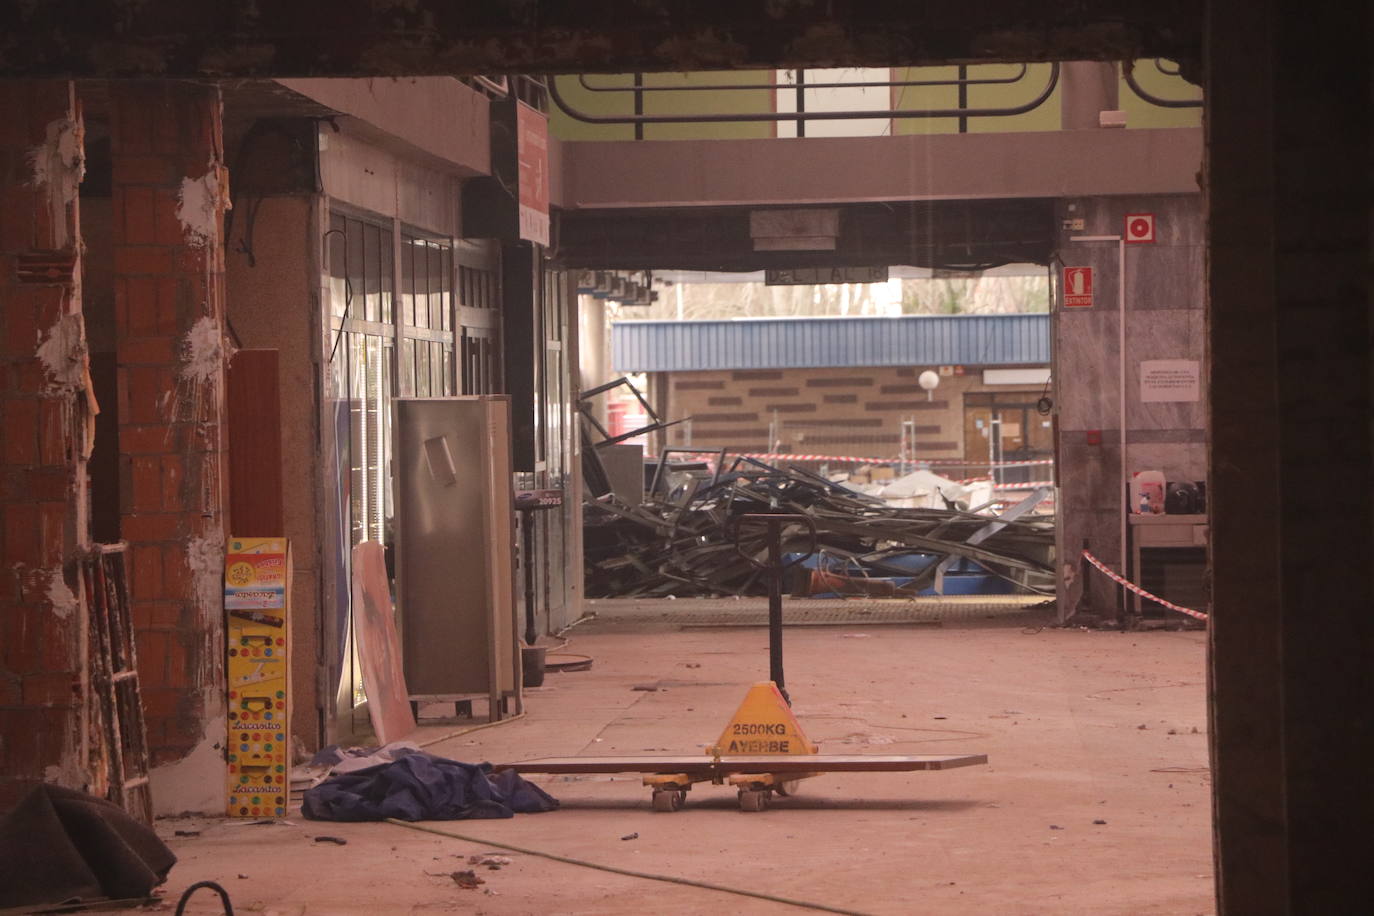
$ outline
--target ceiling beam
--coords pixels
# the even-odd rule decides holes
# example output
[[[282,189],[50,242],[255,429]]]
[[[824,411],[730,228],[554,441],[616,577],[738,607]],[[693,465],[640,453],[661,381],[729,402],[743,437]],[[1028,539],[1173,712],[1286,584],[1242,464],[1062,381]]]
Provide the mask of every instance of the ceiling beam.
[[[749,271],[772,268],[903,265],[955,269],[978,269],[1008,263],[1047,263],[1054,243],[1054,202],[1050,200],[901,202],[839,206],[839,231],[833,250],[758,250],[750,229],[751,208],[663,208],[651,210],[562,211],[557,214],[556,246],[550,253],[556,264],[572,269]]]
[[[889,66],[971,61],[1114,60],[1161,56],[1180,60],[1195,79],[1200,56],[1202,5],[1194,0],[1080,0],[933,0],[921,4],[902,0],[494,0],[473,3],[450,0],[196,0],[106,0],[45,0],[0,5],[0,76],[202,78],[659,71],[850,65]]]

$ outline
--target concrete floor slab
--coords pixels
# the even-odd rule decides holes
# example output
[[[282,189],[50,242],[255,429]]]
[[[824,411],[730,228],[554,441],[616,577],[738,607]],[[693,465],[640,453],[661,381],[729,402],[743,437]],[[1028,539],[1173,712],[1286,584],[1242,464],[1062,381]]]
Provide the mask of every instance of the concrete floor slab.
[[[158,824],[180,858],[165,891],[171,903],[190,882],[210,878],[225,884],[238,912],[289,914],[435,913],[538,914],[748,913],[801,912],[792,906],[598,871],[495,848],[493,841],[620,867],[754,890],[862,913],[1188,914],[1213,912],[1209,778],[1204,693],[1205,634],[1198,632],[1109,632],[1041,628],[1044,618],[1001,617],[942,625],[797,628],[786,635],[787,676],[797,718],[823,752],[888,754],[987,753],[990,765],[943,772],[826,775],[803,782],[800,793],[761,813],[742,814],[729,787],[697,786],[680,812],[655,814],[638,777],[593,775],[534,778],[563,803],[560,811],[499,821],[432,822],[428,825],[479,839],[465,842],[385,824],[332,824],[292,817],[289,824],[251,826],[227,820],[173,819]],[[545,686],[528,692],[526,717],[446,739],[428,749],[461,760],[509,760],[545,756],[695,753],[714,741],[750,683],[767,677],[767,635],[760,628],[681,629],[619,622],[576,627],[567,650],[593,656],[591,671],[549,675]],[[477,868],[484,885],[462,890],[448,875],[484,851],[510,855],[511,864],[494,871]],[[207,894],[188,913],[220,913]],[[313,840],[321,834],[346,839],[344,847]],[[453,733],[453,726],[432,726],[429,738]]]

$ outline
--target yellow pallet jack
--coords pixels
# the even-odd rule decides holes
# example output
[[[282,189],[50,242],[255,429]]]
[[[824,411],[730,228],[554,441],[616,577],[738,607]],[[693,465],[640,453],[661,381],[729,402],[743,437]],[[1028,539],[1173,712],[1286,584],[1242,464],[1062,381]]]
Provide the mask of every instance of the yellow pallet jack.
[[[893,772],[948,769],[988,763],[986,755],[823,755],[805,735],[791,709],[783,674],[781,585],[785,570],[815,552],[815,527],[809,516],[788,514],[749,514],[738,518],[735,539],[736,551],[769,575],[770,680],[754,684],[715,744],[702,756],[571,757],[549,758],[494,765],[495,770],[513,770],[522,774],[588,774],[643,773],[643,784],[651,788],[653,810],[666,813],[679,810],[693,784],[734,785],[742,812],[765,811],[774,795],[791,796],[802,779],[834,772]],[[810,529],[810,549],[784,563],[782,551],[783,533],[789,526]],[[769,562],[757,562],[745,546],[744,528],[758,522],[764,526]]]
[[[771,681],[754,684],[708,756],[655,756],[547,758],[495,765],[496,770],[510,769],[522,774],[590,774],[643,773],[643,783],[652,790],[652,809],[663,813],[680,810],[691,787],[702,782],[736,787],[740,809],[748,813],[768,809],[772,797],[793,795],[801,779],[837,772],[894,772],[947,769],[988,763],[984,754],[938,755],[823,755],[805,736],[777,686]]]

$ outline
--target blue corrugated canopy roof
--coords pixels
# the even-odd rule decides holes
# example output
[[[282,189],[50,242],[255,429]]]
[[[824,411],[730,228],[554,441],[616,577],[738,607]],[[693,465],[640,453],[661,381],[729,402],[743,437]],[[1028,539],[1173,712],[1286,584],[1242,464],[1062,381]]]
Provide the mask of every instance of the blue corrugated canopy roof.
[[[886,317],[827,317],[694,321],[635,321],[615,323],[612,330],[613,364],[617,372],[769,369],[930,365],[996,366],[1049,364],[1049,314],[933,315]]]

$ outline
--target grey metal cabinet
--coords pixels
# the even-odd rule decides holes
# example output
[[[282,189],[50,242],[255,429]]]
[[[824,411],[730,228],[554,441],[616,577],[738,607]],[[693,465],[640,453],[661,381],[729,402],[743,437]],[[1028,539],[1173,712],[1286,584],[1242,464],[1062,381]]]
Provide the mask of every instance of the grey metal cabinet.
[[[463,701],[486,696],[492,721],[520,711],[520,649],[514,591],[513,485],[509,399],[503,395],[394,399],[394,461],[397,603],[407,689],[413,702]]]

